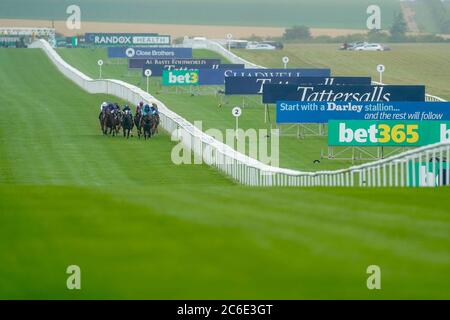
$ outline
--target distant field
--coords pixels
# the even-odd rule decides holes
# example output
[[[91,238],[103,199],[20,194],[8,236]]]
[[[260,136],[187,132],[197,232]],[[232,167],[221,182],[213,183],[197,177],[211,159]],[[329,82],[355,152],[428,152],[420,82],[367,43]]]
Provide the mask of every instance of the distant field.
[[[385,83],[412,84],[424,84],[427,88],[427,93],[440,96],[445,99],[450,100],[450,53],[450,44],[391,44],[392,51],[378,52],[364,52],[338,51],[336,45],[320,44],[300,44],[298,45],[287,45],[283,51],[266,52],[246,50],[238,50],[234,52],[252,62],[269,67],[282,67],[281,58],[287,55],[290,59],[289,67],[330,67],[334,75],[351,76],[359,75],[364,76],[370,75],[375,79],[379,78],[375,67],[380,64],[387,66],[383,77]]]
[[[0,49],[0,95],[1,105],[0,132],[0,299],[331,299],[450,299],[448,270],[450,265],[448,189],[394,189],[250,188],[239,186],[207,166],[174,166],[169,157],[173,144],[167,135],[162,134],[148,142],[101,136],[97,119],[99,102],[113,98],[103,95],[89,95],[61,75],[40,50]],[[382,291],[369,291],[366,287],[366,267],[373,264],[380,265],[382,272]],[[66,267],[73,264],[80,265],[82,290],[69,292],[66,287]],[[183,107],[193,110],[194,104]]]
[[[380,5],[384,13],[382,22],[384,28],[388,28],[392,23],[393,11],[399,11],[399,0],[283,0],[278,1],[264,0],[197,0],[193,1],[179,0],[132,0],[128,1],[116,0],[79,0],[75,3],[80,6],[82,11],[82,19],[87,21],[130,22],[203,25],[260,26],[287,27],[299,24],[307,25],[311,27],[322,28],[365,29],[367,16],[366,10],[369,5],[376,4]],[[1,0],[0,5],[0,18],[62,20],[67,19],[66,10],[68,5],[73,4],[71,0],[56,1],[52,0]]]

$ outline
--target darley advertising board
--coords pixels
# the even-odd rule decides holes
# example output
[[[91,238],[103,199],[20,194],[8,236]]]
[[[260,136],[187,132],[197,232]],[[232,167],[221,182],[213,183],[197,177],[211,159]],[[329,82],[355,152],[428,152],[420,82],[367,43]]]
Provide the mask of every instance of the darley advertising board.
[[[421,146],[441,142],[450,142],[450,122],[432,121],[396,121],[344,120],[331,120],[328,124],[328,145],[333,146]]]
[[[450,121],[450,102],[351,102],[313,102],[291,101],[278,101],[276,111],[276,122],[280,124],[305,123],[328,123],[329,120],[394,120],[401,121],[405,120],[416,121],[429,120]]]
[[[192,59],[192,48],[183,48],[161,47],[108,47],[108,58],[149,58],[153,59],[170,58],[177,58]]]
[[[169,35],[159,35],[155,33],[139,33],[135,34],[125,33],[85,33],[85,42],[91,44],[99,46],[144,46],[171,45],[171,39]]]
[[[352,101],[371,102],[378,101],[382,102],[399,101],[425,101],[425,86],[415,85],[397,85],[375,86],[318,86],[287,84],[288,85],[272,84],[265,84],[263,87],[263,103],[276,103],[279,101],[326,101],[330,102],[337,101]]]
[[[239,76],[235,77],[225,77],[225,95],[257,95],[263,93],[263,86],[266,84],[285,84],[308,85],[371,85],[371,77],[242,77]]]

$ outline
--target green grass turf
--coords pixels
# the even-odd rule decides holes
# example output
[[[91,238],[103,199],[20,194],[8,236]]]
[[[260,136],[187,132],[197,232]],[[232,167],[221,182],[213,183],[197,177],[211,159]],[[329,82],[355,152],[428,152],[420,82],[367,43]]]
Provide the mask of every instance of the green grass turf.
[[[82,10],[82,20],[87,21],[134,22],[175,24],[269,26],[286,27],[301,24],[313,27],[366,29],[366,10],[369,5],[379,4],[383,13],[382,27],[386,29],[392,24],[393,12],[399,10],[399,2],[395,0],[282,0],[275,1],[265,0],[230,0],[226,1],[214,0],[130,0],[125,2],[120,0],[78,0],[77,4]],[[7,18],[22,18],[52,20],[67,20],[66,7],[74,3],[69,0],[39,0],[1,0],[0,5],[0,17]]]
[[[98,103],[109,97],[87,94],[60,75],[40,50],[0,49],[1,112],[0,130],[0,298],[46,299],[51,298],[69,299],[106,298],[147,299],[241,298],[252,299],[352,298],[363,299],[400,298],[449,298],[450,247],[448,189],[346,189],[250,188],[238,186],[212,169],[202,166],[173,166],[168,158],[172,145],[168,136],[162,134],[148,142],[101,136],[97,123]],[[366,287],[366,267],[372,263],[382,267],[382,291],[369,291]],[[66,290],[66,267],[72,264],[81,266],[82,291]]]

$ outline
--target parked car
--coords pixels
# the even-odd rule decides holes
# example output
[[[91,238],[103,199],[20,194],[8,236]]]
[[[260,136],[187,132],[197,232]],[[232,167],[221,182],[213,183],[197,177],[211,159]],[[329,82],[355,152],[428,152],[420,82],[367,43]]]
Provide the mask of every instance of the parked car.
[[[253,50],[276,50],[276,47],[268,44],[262,43],[249,43],[246,49]]]
[[[253,41],[249,41],[246,46],[246,49],[253,49],[260,43]]]
[[[249,42],[245,40],[228,40],[227,43],[230,47],[230,48],[237,49],[245,49],[247,46]]]
[[[354,48],[354,51],[384,51],[384,47],[380,44],[376,44],[374,43],[372,44],[365,44],[365,45]]]
[[[355,49],[368,44],[368,42],[356,42],[352,43],[349,43],[347,46],[347,50],[355,50]]]
[[[283,43],[278,41],[264,41],[261,43],[266,44],[273,46],[277,49],[282,50],[284,47]]]

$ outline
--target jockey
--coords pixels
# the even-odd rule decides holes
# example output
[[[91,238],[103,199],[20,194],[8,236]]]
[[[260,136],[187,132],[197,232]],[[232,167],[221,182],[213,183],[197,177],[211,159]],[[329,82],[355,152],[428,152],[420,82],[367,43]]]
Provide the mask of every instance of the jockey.
[[[159,114],[157,105],[154,103],[153,103],[151,107],[151,111],[153,115]]]
[[[113,113],[114,113],[115,109],[115,105],[113,103],[109,103],[106,109],[108,112]]]
[[[137,105],[136,110],[136,114],[138,114],[142,113],[142,109],[143,109],[144,104],[142,101]]]
[[[103,102],[100,107],[100,110],[101,112],[105,110],[104,109],[108,106],[108,103],[107,102]]]
[[[144,117],[149,113],[151,112],[150,106],[147,104],[146,104],[143,109],[142,112],[142,116],[144,116]]]
[[[123,112],[126,113],[131,113],[131,110],[129,106],[127,105],[125,105],[123,109]]]

